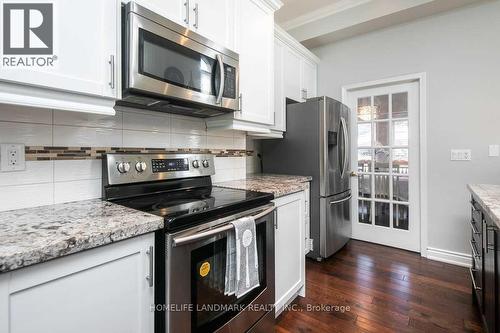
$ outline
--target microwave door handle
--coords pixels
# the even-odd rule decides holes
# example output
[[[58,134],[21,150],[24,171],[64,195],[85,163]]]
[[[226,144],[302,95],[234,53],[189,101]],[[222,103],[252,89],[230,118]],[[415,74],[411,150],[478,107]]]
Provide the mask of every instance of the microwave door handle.
[[[175,247],[180,246],[207,238],[233,229],[235,227],[230,223],[229,223],[219,227],[205,231],[200,232],[192,235],[177,237],[173,239],[173,246]],[[265,216],[269,214],[275,210],[274,206],[263,211],[258,214],[251,216],[256,220]]]
[[[216,57],[218,64],[220,76],[220,83],[218,92],[215,104],[221,104],[224,90],[225,77],[224,64],[222,60],[222,58],[220,54],[217,54]]]

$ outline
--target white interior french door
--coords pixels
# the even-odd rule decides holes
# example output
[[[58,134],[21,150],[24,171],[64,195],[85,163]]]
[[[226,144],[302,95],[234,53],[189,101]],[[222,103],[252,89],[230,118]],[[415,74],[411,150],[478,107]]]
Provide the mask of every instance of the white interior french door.
[[[353,227],[352,238],[405,249],[420,252],[420,201],[419,178],[420,174],[419,161],[420,151],[419,142],[419,86],[417,82],[413,82],[347,91],[347,103],[351,109],[352,157],[353,176],[352,180],[353,198],[352,205]]]

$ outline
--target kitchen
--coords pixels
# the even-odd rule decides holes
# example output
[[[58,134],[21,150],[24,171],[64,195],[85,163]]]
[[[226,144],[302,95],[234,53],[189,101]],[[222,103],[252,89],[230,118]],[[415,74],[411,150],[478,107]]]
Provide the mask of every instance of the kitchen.
[[[0,332],[95,332],[192,332],[499,331],[498,302],[498,194],[499,185],[499,112],[495,112],[498,71],[500,1],[448,0],[389,1],[206,0],[78,1],[2,1],[2,59],[0,86]]]

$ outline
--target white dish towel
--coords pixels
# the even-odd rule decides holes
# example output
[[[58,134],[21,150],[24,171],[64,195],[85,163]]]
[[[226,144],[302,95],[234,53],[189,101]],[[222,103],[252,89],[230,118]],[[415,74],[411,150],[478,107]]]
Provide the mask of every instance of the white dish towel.
[[[258,258],[256,242],[256,235],[255,220],[250,217],[245,217],[240,219],[233,221],[234,231],[228,232],[227,237],[226,265],[225,286],[225,295],[234,295],[238,298],[243,296],[255,288],[259,287],[259,273]]]

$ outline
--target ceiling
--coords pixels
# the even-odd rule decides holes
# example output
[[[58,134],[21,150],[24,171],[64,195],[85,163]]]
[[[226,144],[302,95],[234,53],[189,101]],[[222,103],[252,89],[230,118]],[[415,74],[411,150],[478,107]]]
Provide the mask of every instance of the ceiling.
[[[275,14],[275,19],[277,23],[297,40],[309,48],[313,48],[347,38],[390,26],[407,22],[477,2],[490,0],[281,0],[284,5]]]

